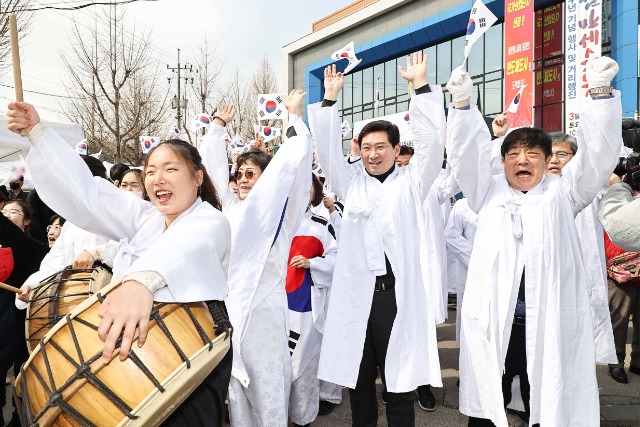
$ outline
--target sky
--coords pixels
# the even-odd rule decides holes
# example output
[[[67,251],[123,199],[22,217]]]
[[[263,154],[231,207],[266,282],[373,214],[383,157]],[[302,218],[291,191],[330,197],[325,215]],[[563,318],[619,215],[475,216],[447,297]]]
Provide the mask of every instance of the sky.
[[[353,2],[353,0],[182,0],[160,0],[156,1],[140,1],[125,6],[129,25],[127,31],[135,36],[150,30],[153,54],[160,59],[159,67],[177,66],[177,49],[181,48],[181,63],[188,61],[195,48],[206,36],[210,44],[215,46],[220,57],[225,59],[223,73],[229,77],[238,66],[244,75],[250,75],[265,54],[269,57],[277,73],[282,73],[283,63],[282,47],[310,33],[314,22]],[[93,26],[93,9],[97,11],[102,6],[93,6],[79,10],[67,11],[46,10],[35,12],[34,20],[31,31],[20,47],[22,74],[25,101],[35,104],[43,119],[67,121],[60,112],[65,90],[62,84],[67,75],[60,58],[69,52],[69,37],[74,17],[82,25]],[[6,103],[15,97],[13,86],[13,75],[10,71],[0,78],[0,112],[6,111]],[[34,6],[70,4],[75,5],[88,3],[92,0],[34,0]],[[167,89],[167,80],[163,78],[161,87],[163,91]],[[37,94],[29,91],[35,91],[51,95]],[[172,75],[167,70],[165,78]]]

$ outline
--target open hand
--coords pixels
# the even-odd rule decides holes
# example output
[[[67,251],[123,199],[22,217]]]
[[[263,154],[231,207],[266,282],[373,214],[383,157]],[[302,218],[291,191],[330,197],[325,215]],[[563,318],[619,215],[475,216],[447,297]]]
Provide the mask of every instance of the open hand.
[[[405,70],[402,66],[398,66],[398,71],[403,78],[413,84],[414,89],[417,89],[427,84],[426,74],[427,66],[427,55],[422,55],[424,54],[420,51],[413,54],[413,59],[411,55],[407,56],[407,67]]]
[[[260,139],[259,133],[255,133],[255,140],[251,142],[250,146],[250,150],[257,150],[261,151],[264,153],[268,152],[267,151],[266,146],[264,141],[261,137]]]
[[[344,73],[336,73],[336,65],[334,64],[326,67],[324,71],[324,85],[325,93],[324,98],[331,101],[337,101],[338,96],[343,87],[344,83]]]
[[[297,115],[301,117],[304,115],[303,104],[304,106],[304,98],[306,94],[305,90],[299,89],[293,89],[288,96],[284,97],[283,102],[289,114],[293,114]]]
[[[136,330],[139,327],[138,347],[142,347],[146,339],[149,325],[149,318],[153,305],[153,295],[143,284],[130,280],[123,283],[107,295],[99,310],[99,314],[102,318],[98,331],[99,337],[104,343],[102,361],[107,364],[112,358],[118,338],[123,334],[119,355],[121,361],[126,359],[131,348]]]
[[[215,116],[219,117],[222,120],[227,124],[229,124],[233,119],[235,115],[236,111],[235,107],[231,105],[226,105],[228,106],[219,107],[216,111]]]

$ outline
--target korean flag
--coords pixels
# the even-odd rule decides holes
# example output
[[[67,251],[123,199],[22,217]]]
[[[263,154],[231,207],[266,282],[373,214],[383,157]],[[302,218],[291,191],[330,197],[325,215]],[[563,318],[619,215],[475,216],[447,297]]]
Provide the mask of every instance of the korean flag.
[[[257,99],[257,117],[258,121],[264,120],[281,119],[286,112],[286,109],[283,103],[282,95],[275,93],[271,94],[258,94]]]
[[[351,134],[352,129],[348,121],[344,121],[341,125],[341,133],[343,138],[347,136],[350,132]]]
[[[160,138],[155,136],[140,136],[140,142],[142,149],[143,154],[147,154],[152,148],[160,144]]]
[[[497,18],[484,4],[481,0],[476,0],[472,8],[467,28],[464,54],[465,62],[473,45],[497,20]]]
[[[527,85],[525,84],[523,85],[522,85],[517,93],[513,99],[511,103],[507,109],[507,113],[508,112],[515,114],[516,114],[521,101],[522,96],[524,90]]]
[[[87,155],[88,153],[88,146],[87,141],[88,140],[84,139],[83,140],[76,144],[75,149],[77,153],[83,155]]]
[[[353,41],[343,48],[339,50],[334,52],[331,56],[332,59],[338,61],[346,58],[349,62],[342,74],[347,74],[358,65],[360,64],[362,60],[357,58],[355,52],[354,43]]]
[[[281,135],[281,128],[276,128],[265,126],[254,125],[254,130],[256,134],[258,134],[259,138],[262,138],[265,143],[278,137]]]
[[[207,129],[209,128],[212,121],[212,117],[204,113],[200,113],[193,118],[191,129],[195,132],[201,129]]]

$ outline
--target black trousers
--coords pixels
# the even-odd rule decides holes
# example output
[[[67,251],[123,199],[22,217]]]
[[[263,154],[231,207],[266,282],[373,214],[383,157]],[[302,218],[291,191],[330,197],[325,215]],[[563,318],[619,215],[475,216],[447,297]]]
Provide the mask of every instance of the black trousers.
[[[512,330],[506,357],[505,360],[505,371],[502,377],[502,389],[505,408],[511,402],[512,396],[511,388],[513,380],[516,375],[520,377],[520,390],[525,408],[527,422],[530,414],[530,386],[527,371],[525,325],[519,325],[513,324]],[[478,418],[470,417],[468,427],[496,427],[490,420]]]
[[[224,403],[227,395],[231,373],[233,352],[231,346],[228,352],[211,374],[194,391],[162,425],[164,427],[182,427],[186,426],[193,427],[222,427],[224,424],[223,419],[225,412]]]
[[[397,310],[395,294],[395,290],[375,291],[367,326],[366,335],[356,388],[349,390],[353,427],[376,427],[378,418],[377,401],[375,382],[379,369],[382,380],[386,385],[385,370],[385,362],[390,336]],[[415,423],[415,413],[413,392],[406,393],[387,393],[386,415],[389,427],[413,427]]]

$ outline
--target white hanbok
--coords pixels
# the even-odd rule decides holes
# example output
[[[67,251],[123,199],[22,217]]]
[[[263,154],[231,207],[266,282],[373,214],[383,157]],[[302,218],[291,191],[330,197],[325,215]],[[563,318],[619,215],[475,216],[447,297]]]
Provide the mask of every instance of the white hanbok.
[[[467,200],[463,198],[455,203],[449,216],[445,230],[445,235],[447,243],[447,253],[452,255],[454,259],[452,263],[448,265],[447,273],[456,278],[455,287],[457,296],[456,325],[456,341],[460,343],[460,333],[461,311],[470,256],[472,252],[475,235],[477,227],[477,214],[470,209]]]
[[[290,114],[289,125],[295,129],[296,135],[286,140],[245,199],[241,201],[231,191],[224,188],[228,179],[225,147],[219,126],[214,126],[201,147],[203,160],[217,186],[224,191],[223,211],[230,221],[232,232],[232,249],[229,272],[229,293],[226,302],[234,332],[232,339],[234,353],[232,375],[229,392],[230,424],[235,427],[262,426],[286,426],[292,374],[286,327],[287,305],[285,282],[290,245],[308,204],[311,184],[312,144],[310,135],[301,118]]]
[[[441,283],[426,282],[430,262],[421,249],[429,235],[424,219],[423,204],[441,168],[443,156],[444,118],[441,89],[437,85],[431,87],[433,92],[413,96],[410,107],[415,153],[408,167],[401,170],[397,168],[382,182],[369,175],[361,165],[349,166],[343,154],[337,105],[322,108],[320,103],[309,106],[308,112],[311,129],[317,144],[317,151],[331,189],[345,204],[335,269],[320,358],[319,379],[352,388],[356,386],[374,290],[375,277],[386,272],[385,253],[389,260],[395,276],[395,289],[397,312],[391,334],[386,358],[385,373],[387,389],[391,393],[411,392],[420,385],[429,384],[438,387],[442,385],[435,329],[435,314],[442,302],[433,296],[438,294],[432,287],[441,289]]]
[[[223,300],[228,291],[226,278],[230,254],[230,225],[220,211],[198,198],[193,205],[166,227],[164,215],[151,203],[128,194],[102,178],[93,177],[83,161],[71,147],[50,128],[33,129],[30,135],[33,146],[26,160],[34,183],[43,201],[67,220],[87,231],[118,242],[117,254],[113,262],[113,280],[117,281],[134,272],[153,271],[160,275],[166,285],[155,291],[153,300],[161,302],[195,302],[213,300]]]
[[[511,188],[503,175],[490,176],[491,148],[489,130],[474,104],[470,110],[449,109],[447,158],[472,210],[478,213],[478,228],[470,261],[462,312],[460,367],[460,411],[466,415],[489,419],[498,427],[507,427],[501,382],[519,286],[524,268],[526,303],[526,343],[527,371],[530,384],[530,424],[539,423],[544,426],[600,426],[598,389],[595,372],[595,349],[590,305],[582,259],[580,242],[575,228],[575,215],[591,203],[608,179],[617,161],[621,140],[619,129],[621,118],[620,93],[614,90],[614,98],[588,102],[582,115],[577,137],[580,147],[575,157],[563,169],[563,176],[546,176],[536,187],[524,194]]]

